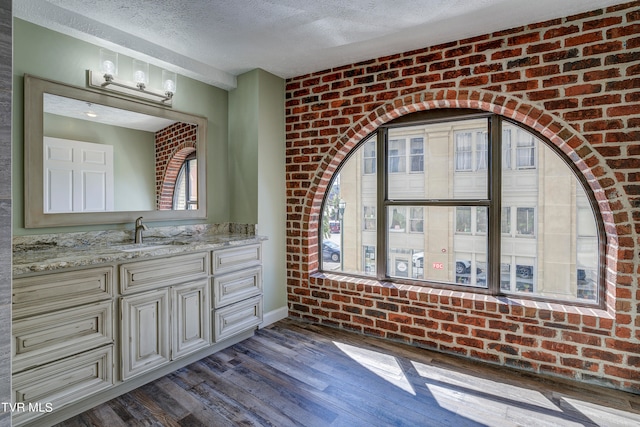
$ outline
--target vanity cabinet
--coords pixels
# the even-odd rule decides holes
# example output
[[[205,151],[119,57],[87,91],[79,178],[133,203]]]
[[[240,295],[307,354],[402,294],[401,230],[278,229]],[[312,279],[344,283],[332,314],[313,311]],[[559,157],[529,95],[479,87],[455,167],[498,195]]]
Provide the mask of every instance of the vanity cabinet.
[[[126,380],[149,371],[198,350],[209,346],[209,294],[207,286],[209,253],[195,253],[186,255],[134,262],[120,265],[120,291],[121,333],[121,379]]]
[[[212,256],[212,292],[213,296],[212,307],[212,321],[213,341],[217,342],[233,336],[248,329],[258,326],[262,321],[262,246],[258,244],[250,245],[213,251]]]
[[[16,412],[11,417],[14,426],[50,425],[135,388],[251,336],[262,320],[262,245],[258,242],[249,244],[228,246],[213,250],[206,248],[167,255],[151,255],[84,268],[17,275],[13,280],[12,321],[12,384],[13,402],[43,408],[45,412],[33,411]]]
[[[13,279],[12,320],[12,390],[14,402],[38,403],[43,406],[49,404],[56,408],[64,406],[106,389],[113,385],[114,318],[113,285],[114,268],[110,266],[66,272],[53,273]],[[13,424],[18,425],[43,414],[29,411],[14,413]]]

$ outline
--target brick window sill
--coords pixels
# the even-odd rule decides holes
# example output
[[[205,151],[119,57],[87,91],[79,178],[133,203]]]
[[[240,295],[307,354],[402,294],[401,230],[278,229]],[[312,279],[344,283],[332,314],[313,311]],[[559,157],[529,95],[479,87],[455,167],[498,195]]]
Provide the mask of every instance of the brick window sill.
[[[553,303],[519,298],[511,296],[494,296],[470,292],[451,290],[426,286],[409,285],[325,272],[317,271],[309,275],[311,285],[343,292],[358,292],[367,295],[388,297],[403,300],[408,304],[415,302],[437,304],[442,308],[457,308],[469,309],[489,313],[497,313],[515,318],[534,318],[543,320],[563,322],[576,325],[589,325],[602,329],[613,330],[614,315],[602,309],[558,303]]]

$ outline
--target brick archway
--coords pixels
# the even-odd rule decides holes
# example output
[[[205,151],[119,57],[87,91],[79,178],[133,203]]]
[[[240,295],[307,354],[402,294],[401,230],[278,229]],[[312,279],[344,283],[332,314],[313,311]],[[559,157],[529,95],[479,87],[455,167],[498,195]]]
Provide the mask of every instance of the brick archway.
[[[396,99],[378,108],[358,121],[343,134],[335,139],[332,147],[323,158],[310,185],[305,199],[302,223],[307,225],[307,229],[299,231],[304,252],[308,261],[301,264],[308,268],[307,273],[317,270],[319,258],[318,249],[318,227],[324,195],[332,178],[339,166],[354,147],[381,125],[413,112],[445,108],[462,108],[482,110],[495,113],[519,122],[538,132],[549,140],[567,155],[585,177],[598,203],[599,212],[604,223],[607,245],[607,271],[616,272],[615,260],[618,249],[618,238],[611,203],[623,203],[622,198],[614,199],[615,191],[608,191],[607,184],[613,186],[615,180],[607,169],[598,165],[605,164],[597,152],[592,149],[587,141],[569,125],[557,117],[523,101],[519,98],[479,90],[473,91],[442,90],[437,92],[426,92]],[[606,280],[606,297],[607,310],[612,314],[615,310],[615,296],[616,283],[615,274],[608,274]]]

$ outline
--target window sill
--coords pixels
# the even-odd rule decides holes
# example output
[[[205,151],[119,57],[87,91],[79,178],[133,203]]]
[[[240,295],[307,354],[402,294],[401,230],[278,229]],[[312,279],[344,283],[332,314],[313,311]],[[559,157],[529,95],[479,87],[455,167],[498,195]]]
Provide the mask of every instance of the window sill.
[[[410,285],[361,277],[351,276],[335,273],[317,271],[309,275],[310,283],[314,285],[340,290],[355,291],[365,294],[389,296],[396,298],[405,298],[409,304],[413,301],[427,301],[431,303],[438,303],[442,306],[459,306],[477,309],[478,304],[485,306],[485,311],[497,312],[514,316],[520,316],[526,312],[525,317],[534,317],[555,319],[554,313],[561,315],[577,315],[609,320],[612,325],[615,316],[607,311],[596,307],[577,306],[560,302],[547,302],[520,298],[513,296],[496,296],[465,291],[459,291],[433,287],[429,287],[427,282],[423,286],[415,285]],[[488,306],[495,306],[495,310],[488,310]],[[530,311],[538,314],[534,315]]]

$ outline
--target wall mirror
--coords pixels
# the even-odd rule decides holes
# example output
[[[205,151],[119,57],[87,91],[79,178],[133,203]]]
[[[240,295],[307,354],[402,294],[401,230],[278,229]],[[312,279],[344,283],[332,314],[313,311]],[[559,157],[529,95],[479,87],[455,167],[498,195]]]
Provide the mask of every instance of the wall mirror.
[[[24,79],[25,213],[25,228],[95,224],[129,223],[141,215],[147,221],[206,219],[206,134],[207,119],[143,101],[137,101],[91,89],[83,88],[26,75]]]

